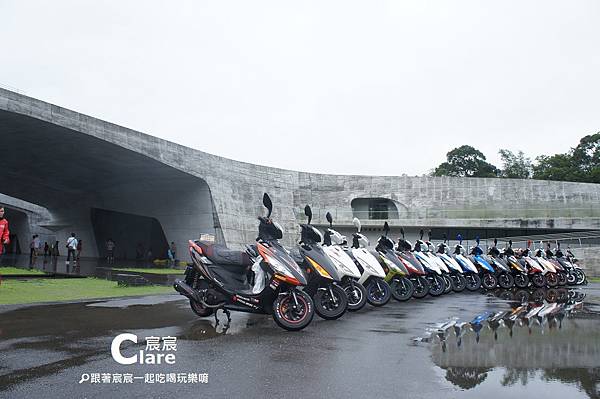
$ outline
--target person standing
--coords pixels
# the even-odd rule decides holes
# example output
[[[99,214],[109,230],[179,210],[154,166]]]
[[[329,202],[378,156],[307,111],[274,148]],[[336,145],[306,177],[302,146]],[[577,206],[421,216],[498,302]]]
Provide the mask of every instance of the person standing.
[[[168,252],[168,255],[169,261],[171,264],[170,266],[173,268],[177,267],[176,266],[176,250],[177,250],[176,246],[174,242],[171,242]]]
[[[71,235],[67,240],[66,246],[68,251],[67,259],[67,263],[68,265],[71,258],[71,256],[74,262],[76,259],[76,251],[78,242],[75,236],[75,233],[71,233]]]
[[[79,262],[82,250],[82,241],[83,240],[79,239],[77,245],[77,261]]]
[[[109,264],[114,264],[114,253],[116,245],[116,243],[111,239],[113,238],[109,238],[106,242],[107,258],[108,265]]]
[[[49,242],[45,242],[44,247],[44,257],[48,256],[50,253],[50,247],[48,243]]]
[[[8,245],[10,243],[9,234],[9,225],[8,221],[4,217],[5,211],[4,207],[0,206],[0,257],[1,257],[4,251],[4,245]]]
[[[36,256],[35,249],[35,243],[36,235],[33,235],[30,244],[30,261]]]

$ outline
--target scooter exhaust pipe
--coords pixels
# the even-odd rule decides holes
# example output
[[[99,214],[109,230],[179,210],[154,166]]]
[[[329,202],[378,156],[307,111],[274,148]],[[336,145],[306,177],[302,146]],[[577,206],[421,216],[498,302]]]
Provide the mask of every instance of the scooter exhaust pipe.
[[[183,295],[198,302],[199,302],[199,300],[197,296],[197,294],[188,284],[183,281],[179,279],[177,279],[174,283],[174,289],[182,295]]]

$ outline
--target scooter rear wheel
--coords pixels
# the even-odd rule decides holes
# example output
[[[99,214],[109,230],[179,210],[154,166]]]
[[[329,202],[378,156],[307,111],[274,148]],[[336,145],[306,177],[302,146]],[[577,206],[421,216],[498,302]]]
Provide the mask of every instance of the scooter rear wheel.
[[[302,329],[309,325],[314,315],[314,305],[312,300],[308,294],[299,290],[295,290],[295,295],[298,302],[297,306],[295,308],[294,298],[291,291],[278,295],[273,304],[273,320],[282,328],[289,331],[297,331]]]
[[[390,286],[393,298],[399,301],[405,301],[411,298],[414,291],[414,287],[412,283],[408,278],[404,277],[400,277],[398,278],[394,278],[391,282]]]
[[[357,282],[351,283],[346,283],[343,287],[348,299],[348,311],[355,311],[359,310],[364,307],[367,301],[367,293],[365,287],[361,284]]]

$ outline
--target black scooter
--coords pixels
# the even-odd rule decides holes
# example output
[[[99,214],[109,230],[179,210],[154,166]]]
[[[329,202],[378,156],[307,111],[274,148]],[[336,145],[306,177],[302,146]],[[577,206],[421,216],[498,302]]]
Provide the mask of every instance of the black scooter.
[[[326,254],[320,244],[324,240],[321,232],[311,225],[312,213],[310,206],[306,205],[305,210],[305,214],[308,218],[308,224],[301,224],[301,239],[298,247],[302,260],[301,264],[308,276],[308,283],[304,289],[312,298],[314,302],[316,312],[321,318],[329,320],[337,319],[343,315],[346,311],[348,306],[348,299],[345,290],[340,286],[341,282],[341,277],[338,272],[336,266]]]
[[[302,329],[309,325],[314,315],[314,305],[310,296],[298,288],[307,284],[307,279],[305,274],[278,241],[283,237],[283,229],[270,218],[272,211],[272,202],[266,192],[263,197],[263,204],[268,210],[267,217],[259,217],[259,234],[256,245],[247,246],[247,252],[229,249],[225,246],[208,241],[189,241],[189,250],[193,263],[186,268],[184,280],[175,280],[174,289],[189,299],[191,308],[198,316],[205,317],[214,314],[217,323],[216,313],[220,309],[226,313],[230,322],[229,310],[246,312],[271,314],[275,322],[284,329],[293,331]],[[253,284],[248,280],[249,268],[256,261],[263,272],[266,284],[262,285],[260,292],[255,292]]]

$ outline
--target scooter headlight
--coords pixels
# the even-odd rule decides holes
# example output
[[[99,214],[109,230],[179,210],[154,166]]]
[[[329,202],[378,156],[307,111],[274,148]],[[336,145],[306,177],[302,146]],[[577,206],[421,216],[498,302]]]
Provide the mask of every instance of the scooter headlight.
[[[333,279],[329,273],[321,266],[315,261],[308,257],[309,256],[306,257],[309,262],[320,275],[326,278],[330,279],[334,280]]]
[[[388,269],[393,270],[397,272],[400,271],[396,265],[391,261],[385,257],[382,257],[383,260],[385,264]]]
[[[270,256],[268,256],[266,260],[269,263],[276,273],[289,277],[293,278],[295,279],[294,275],[290,272],[288,268],[280,261],[274,257]]]

